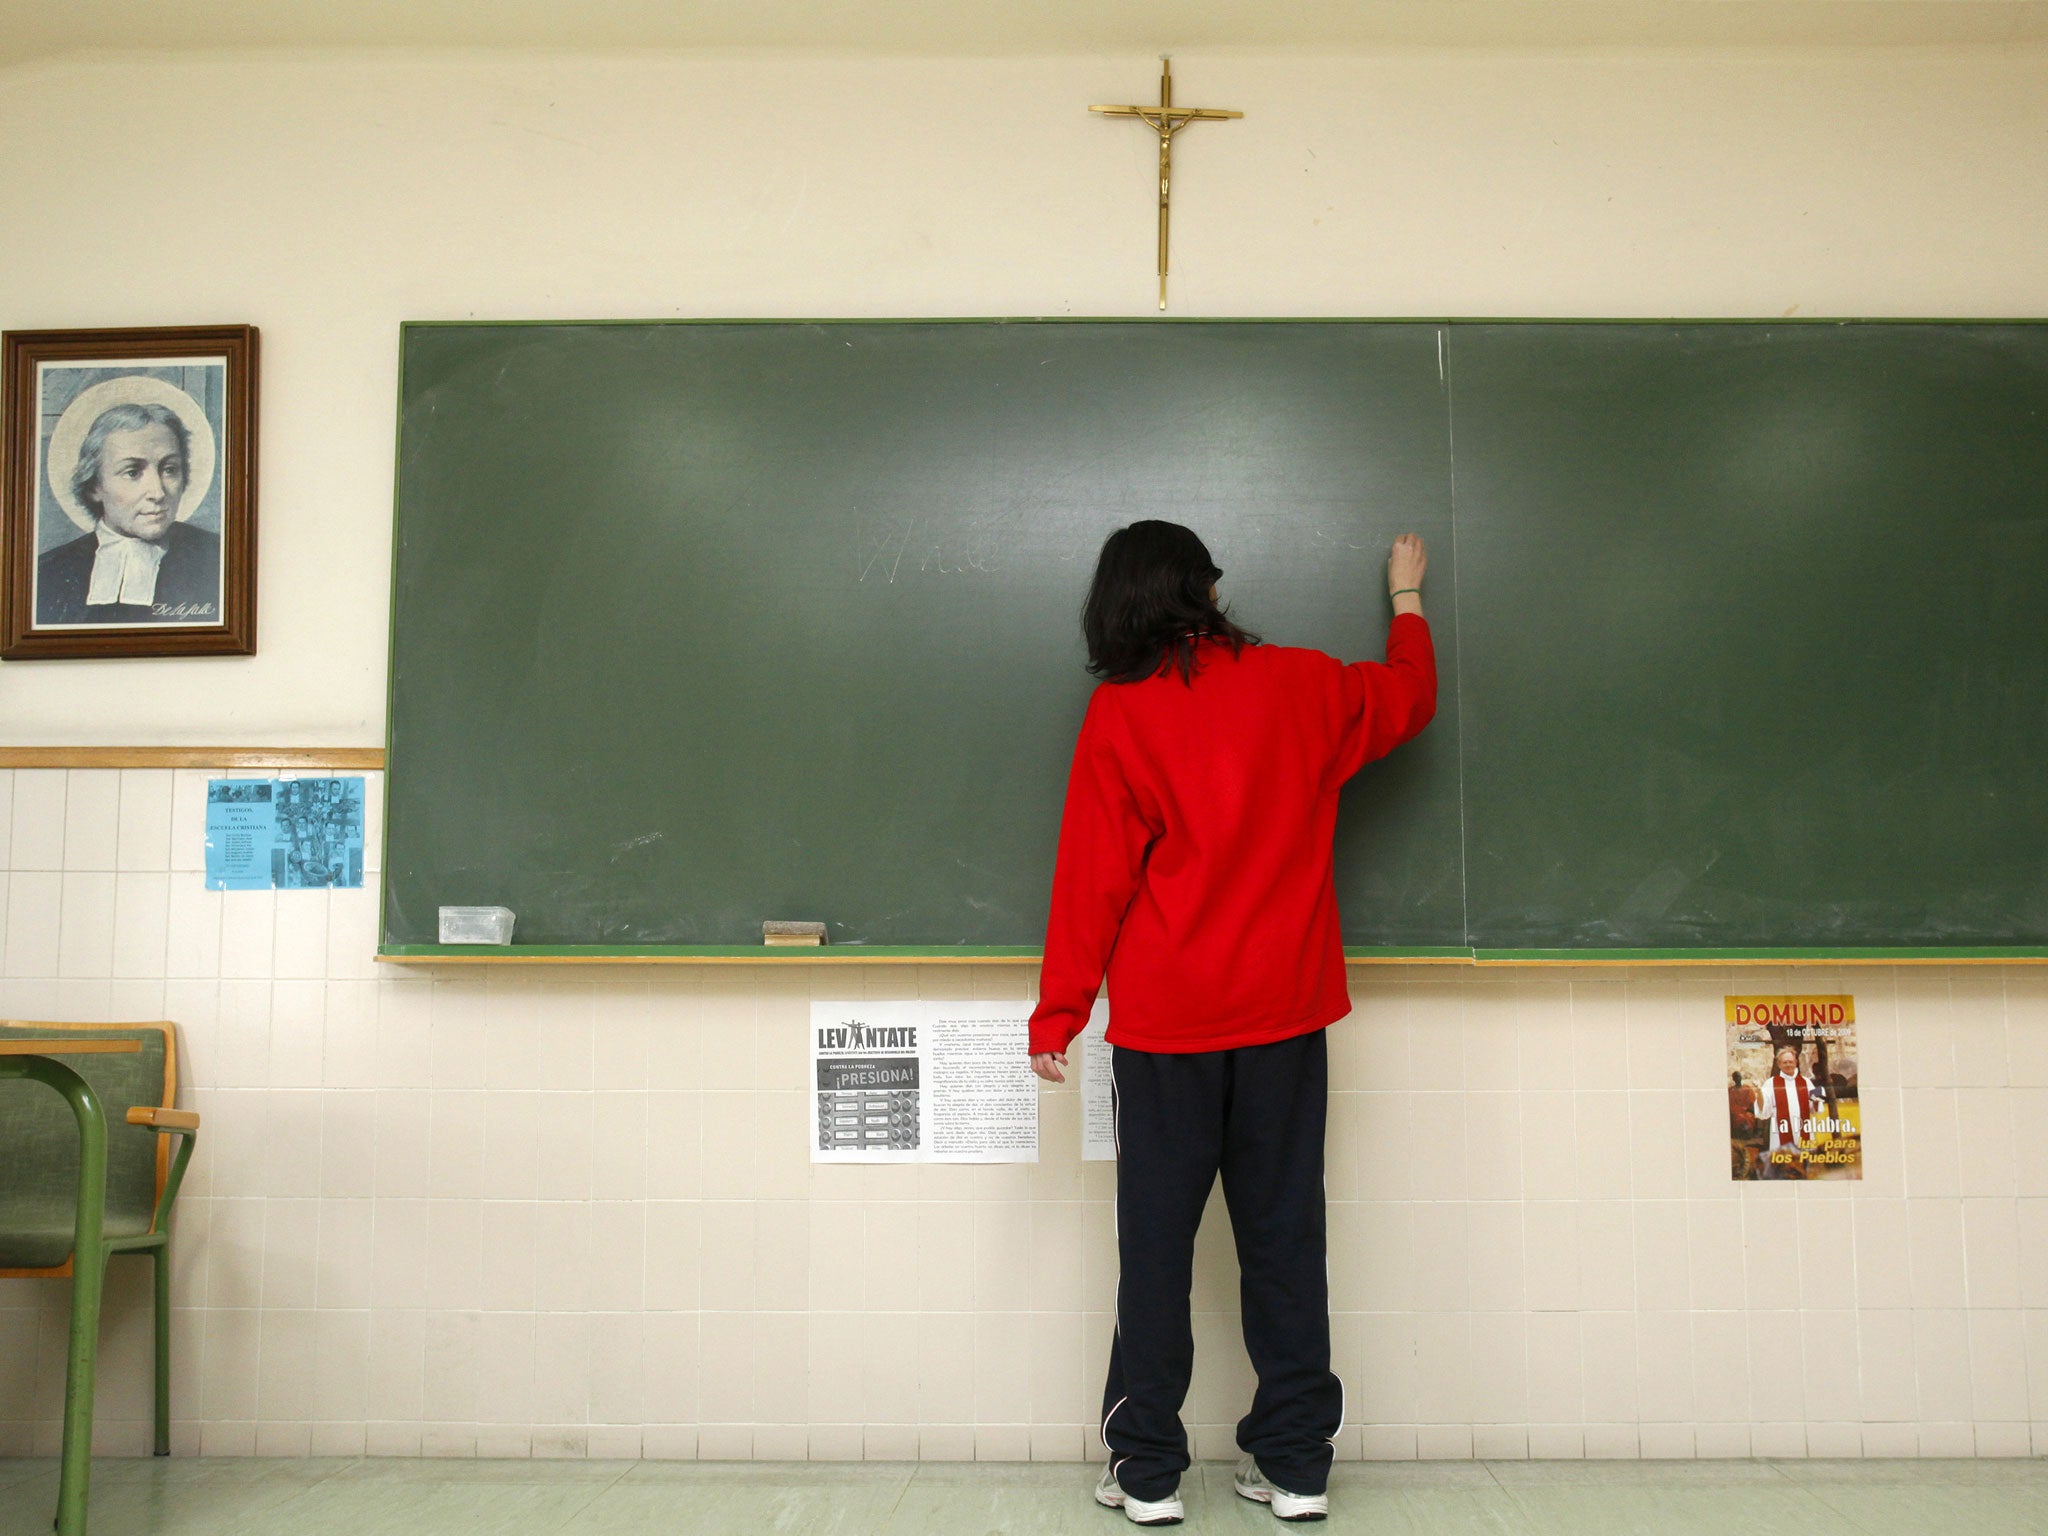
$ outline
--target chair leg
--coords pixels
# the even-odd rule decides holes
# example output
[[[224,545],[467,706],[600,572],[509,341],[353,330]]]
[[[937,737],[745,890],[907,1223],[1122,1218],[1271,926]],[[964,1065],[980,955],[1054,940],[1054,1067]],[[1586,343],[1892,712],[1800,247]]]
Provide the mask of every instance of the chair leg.
[[[101,1304],[107,1256],[93,1234],[80,1234],[75,1250],[59,1494],[56,1528],[60,1536],[85,1536],[88,1486],[92,1443],[94,1385]]]
[[[169,1429],[170,1425],[170,1259],[167,1242],[153,1251],[154,1269],[154,1456],[170,1455]]]
[[[85,1536],[87,1491],[92,1447],[94,1376],[107,1253],[104,1231],[107,1155],[105,1110],[90,1085],[71,1068],[49,1056],[30,1054],[0,1059],[0,1080],[25,1078],[41,1082],[66,1098],[79,1128],[79,1158],[73,1236],[73,1280],[56,1528],[61,1536]]]

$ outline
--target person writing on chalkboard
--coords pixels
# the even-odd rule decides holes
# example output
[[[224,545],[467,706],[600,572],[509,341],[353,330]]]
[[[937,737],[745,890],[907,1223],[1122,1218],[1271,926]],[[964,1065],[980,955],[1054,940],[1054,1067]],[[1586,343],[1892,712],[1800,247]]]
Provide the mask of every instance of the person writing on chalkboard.
[[[1171,522],[1141,521],[1116,531],[1103,546],[1081,619],[1096,687],[1079,733],[1064,807],[1038,1002],[1028,1026],[1033,1070],[1056,1083],[1107,972],[1117,1148],[1119,1281],[1101,1430],[1111,1458],[1094,1496],[1138,1524],[1177,1523],[1185,1513],[1176,1489],[1190,1456],[1179,1414],[1194,1363],[1189,1311],[1193,1245],[1206,1198],[1220,1171],[1238,1249],[1245,1343],[1259,1383],[1239,1428],[1236,1491],[1289,1520],[1321,1519],[1344,1393],[1330,1366],[1323,1167],[1327,1082],[1326,1027],[1350,1012],[1333,877],[1333,838],[1340,788],[1357,770],[1418,734],[1434,715],[1437,672],[1420,596],[1427,552],[1412,533],[1395,541],[1387,567],[1393,611],[1384,660],[1344,664],[1318,651],[1261,644],[1217,606],[1218,570],[1195,533]]]

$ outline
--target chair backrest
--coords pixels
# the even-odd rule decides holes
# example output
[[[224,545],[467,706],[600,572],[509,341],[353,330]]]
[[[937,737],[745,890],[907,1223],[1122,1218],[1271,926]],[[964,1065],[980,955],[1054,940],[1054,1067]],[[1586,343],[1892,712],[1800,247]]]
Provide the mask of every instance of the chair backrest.
[[[40,1082],[0,1079],[0,1274],[63,1274],[69,1271],[79,1162],[78,1126],[69,1105]],[[168,1168],[170,1137],[125,1122],[126,1109],[137,1105],[174,1106],[176,1090],[176,1052],[173,1026],[166,1022],[101,1025],[0,1021],[0,1037],[64,1039],[89,1031],[96,1038],[135,1038],[139,1052],[59,1057],[94,1088],[107,1119],[108,1169],[105,1214],[110,1231],[148,1232]]]

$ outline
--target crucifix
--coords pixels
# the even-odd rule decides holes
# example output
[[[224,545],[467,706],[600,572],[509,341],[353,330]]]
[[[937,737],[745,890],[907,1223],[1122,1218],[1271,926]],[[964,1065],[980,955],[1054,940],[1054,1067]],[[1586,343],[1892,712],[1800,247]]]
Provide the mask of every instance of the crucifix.
[[[1141,119],[1159,135],[1158,251],[1159,309],[1167,308],[1168,247],[1170,198],[1171,143],[1173,135],[1193,121],[1242,118],[1243,113],[1235,110],[1182,108],[1173,106],[1170,59],[1163,57],[1159,104],[1155,105],[1092,105],[1089,110],[1108,115],[1132,116]]]

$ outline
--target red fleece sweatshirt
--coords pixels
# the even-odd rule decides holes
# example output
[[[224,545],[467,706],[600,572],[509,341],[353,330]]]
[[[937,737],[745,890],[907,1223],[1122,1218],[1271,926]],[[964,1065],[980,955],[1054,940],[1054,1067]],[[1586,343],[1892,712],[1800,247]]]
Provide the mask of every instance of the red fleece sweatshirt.
[[[1038,1003],[1029,1023],[1030,1052],[1062,1051],[1084,1025],[1107,968],[1111,1043],[1173,1054],[1273,1042],[1324,1027],[1350,1011],[1332,869],[1339,788],[1360,768],[1416,735],[1435,713],[1436,671],[1430,631],[1421,616],[1398,615],[1389,628],[1386,661],[1345,664],[1315,650],[1200,642],[1192,681],[1172,671],[1135,683],[1099,685],[1092,695],[1077,743],[1062,821]]]

